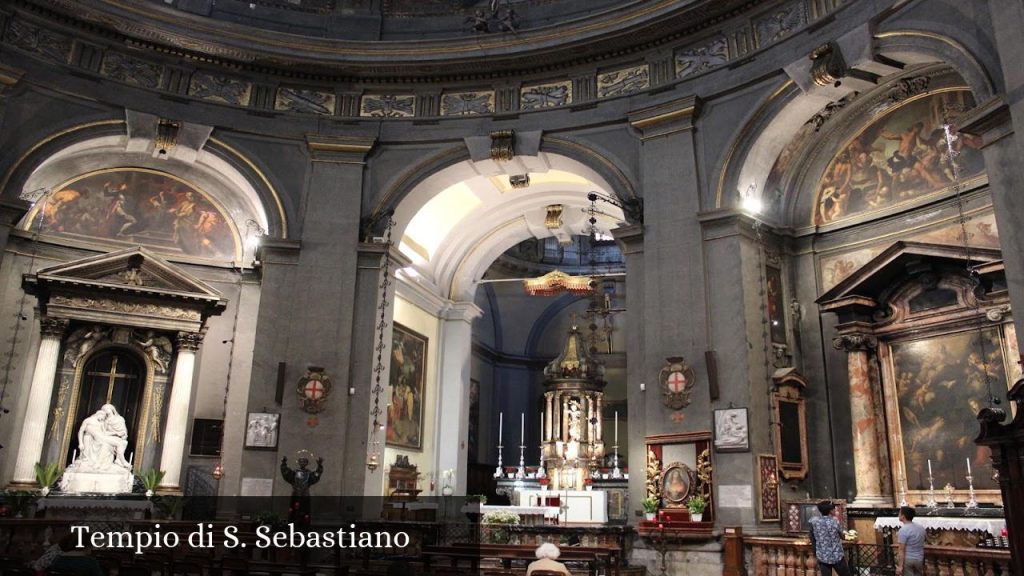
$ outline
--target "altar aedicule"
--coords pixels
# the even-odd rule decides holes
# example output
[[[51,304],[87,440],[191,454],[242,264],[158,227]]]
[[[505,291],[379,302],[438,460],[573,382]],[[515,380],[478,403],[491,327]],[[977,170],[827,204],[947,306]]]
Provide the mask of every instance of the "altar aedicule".
[[[542,446],[543,462],[554,490],[583,490],[585,478],[591,477],[597,470],[605,455],[601,419],[605,383],[604,367],[589,356],[577,327],[573,326],[570,330],[562,353],[545,368],[544,419]]]

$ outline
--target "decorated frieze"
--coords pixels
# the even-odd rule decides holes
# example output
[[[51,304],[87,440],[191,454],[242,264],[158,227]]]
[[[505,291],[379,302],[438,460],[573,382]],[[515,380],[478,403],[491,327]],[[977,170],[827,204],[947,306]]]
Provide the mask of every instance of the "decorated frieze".
[[[650,77],[648,64],[642,65],[599,74],[597,78],[597,89],[599,98],[613,97],[640,91],[650,87]]]
[[[7,43],[17,48],[31,52],[50,60],[62,63],[68,63],[72,47],[72,40],[68,37],[38,26],[17,19],[10,22],[4,38]]]
[[[282,87],[277,90],[275,105],[275,110],[328,115],[333,115],[335,108],[336,95],[330,92],[319,90],[288,87]]]
[[[777,42],[791,35],[806,24],[806,8],[802,2],[796,2],[780,7],[755,20],[754,27],[758,47],[764,47]]]
[[[442,95],[441,106],[441,116],[461,116],[490,114],[494,112],[495,96],[494,91],[476,91],[472,92],[466,92],[446,93]]]
[[[63,306],[91,310],[132,314],[139,314],[164,318],[201,321],[200,311],[153,304],[126,302],[103,298],[94,298],[86,297],[55,295],[50,298],[50,305]]]
[[[163,66],[116,52],[106,52],[101,67],[101,73],[105,76],[125,83],[152,89],[159,88],[163,70]]]
[[[189,95],[200,99],[240,106],[248,106],[252,91],[252,86],[251,82],[204,72],[198,72],[193,75],[189,88]]]
[[[572,102],[572,81],[564,81],[526,86],[521,89],[520,98],[520,109],[525,110],[531,110],[563,106]]]
[[[675,53],[675,73],[677,78],[683,78],[710,70],[726,63],[729,58],[728,43],[725,37],[717,36],[702,43],[684,48]]]
[[[378,118],[402,118],[415,116],[415,95],[369,94],[362,97],[360,107],[360,116]]]

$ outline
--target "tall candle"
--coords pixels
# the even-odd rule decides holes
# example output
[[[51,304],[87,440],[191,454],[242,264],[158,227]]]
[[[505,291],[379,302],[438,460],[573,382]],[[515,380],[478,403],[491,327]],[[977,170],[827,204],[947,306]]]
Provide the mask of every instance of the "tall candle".
[[[901,481],[903,478],[903,473],[902,462],[899,462],[898,464],[899,478]]]
[[[498,444],[500,447],[502,443],[502,439],[503,417],[503,412],[499,412],[499,440]]]
[[[931,461],[932,460],[928,459],[928,465],[929,475],[931,478],[932,474],[932,470]]]
[[[616,447],[618,444],[618,413],[619,412],[615,411],[614,434],[614,440]]]
[[[544,423],[544,411],[541,411],[540,416],[540,435],[541,441],[543,444],[545,432]]]
[[[524,445],[525,435],[525,413],[521,413],[521,445]]]
[[[970,460],[969,458],[966,458],[967,469],[968,475],[971,475],[971,471]]]

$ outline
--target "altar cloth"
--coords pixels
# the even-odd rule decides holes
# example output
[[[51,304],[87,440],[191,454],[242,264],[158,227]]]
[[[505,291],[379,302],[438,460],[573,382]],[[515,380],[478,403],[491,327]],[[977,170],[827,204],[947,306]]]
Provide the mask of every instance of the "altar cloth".
[[[999,536],[1006,527],[1005,519],[996,518],[972,518],[936,517],[916,516],[913,521],[926,529],[937,530],[970,531],[987,532],[994,536]],[[878,517],[874,524],[875,529],[898,529],[903,525],[897,517]]]

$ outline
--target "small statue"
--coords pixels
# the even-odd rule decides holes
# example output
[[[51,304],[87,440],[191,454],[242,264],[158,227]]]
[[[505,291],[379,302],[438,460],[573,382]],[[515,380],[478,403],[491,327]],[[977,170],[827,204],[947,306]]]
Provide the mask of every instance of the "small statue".
[[[297,526],[308,526],[311,522],[311,517],[309,488],[318,482],[323,472],[323,457],[317,458],[317,469],[313,471],[308,470],[309,459],[300,455],[298,459],[298,468],[293,470],[288,467],[287,457],[283,457],[281,463],[281,472],[285,481],[292,485],[292,500],[289,510],[289,521]]]
[[[147,330],[143,338],[136,338],[135,341],[144,351],[146,355],[151,359],[160,372],[167,372],[170,358],[173,352],[173,346],[169,338],[159,335],[153,330]]]
[[[516,15],[516,12],[513,8],[509,7],[499,22],[499,29],[503,32],[509,32],[516,33],[518,26]]]
[[[489,21],[484,10],[482,9],[477,9],[473,15],[469,16],[465,19],[465,23],[470,24],[470,29],[475,33],[489,33]]]

